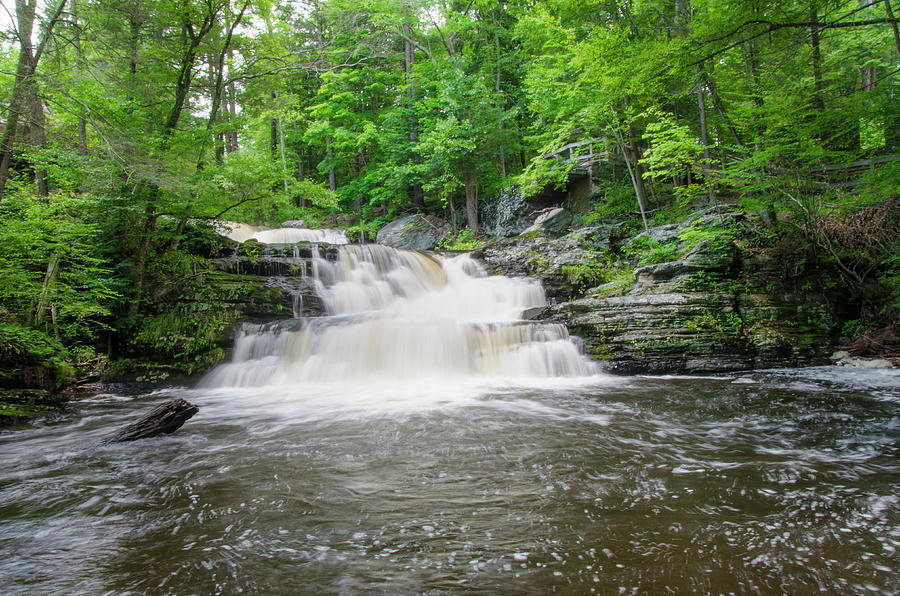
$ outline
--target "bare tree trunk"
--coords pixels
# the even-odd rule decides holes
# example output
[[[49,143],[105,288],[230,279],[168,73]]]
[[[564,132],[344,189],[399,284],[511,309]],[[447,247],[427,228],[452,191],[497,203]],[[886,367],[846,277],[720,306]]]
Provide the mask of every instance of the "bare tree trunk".
[[[898,29],[898,23],[893,11],[890,0],[884,0],[885,7],[888,18],[891,20],[891,26],[895,44],[898,55],[898,59],[900,59],[900,29]]]
[[[336,191],[337,188],[336,183],[336,176],[334,167],[329,168],[329,187],[331,191]],[[327,150],[327,155],[330,161],[333,157],[333,152],[330,146]]]
[[[478,221],[477,202],[476,190],[475,187],[477,182],[473,171],[470,166],[466,166],[464,170],[464,175],[466,202],[467,225],[472,231],[477,233],[479,229]]]
[[[58,278],[59,272],[59,262],[60,258],[58,253],[54,252],[50,256],[38,301],[34,314],[33,322],[38,325],[42,320],[45,313],[50,305],[50,298],[52,286]]]
[[[736,146],[744,146],[731,120],[728,116],[720,99],[718,93],[717,88],[710,73],[704,70],[702,74],[705,85],[716,109],[729,131]]]
[[[273,159],[276,159],[278,148],[278,123],[277,118],[274,117],[270,119],[270,152]],[[277,97],[277,93],[272,91],[271,96],[274,106],[274,101]]]
[[[645,231],[649,229],[646,214],[648,207],[646,189],[643,180],[643,169],[640,163],[640,154],[639,141],[631,119],[627,112],[630,107],[630,97],[625,94],[624,101],[626,112],[625,117],[628,123],[627,130],[628,134],[628,138],[626,142],[619,141],[632,181],[645,229]]]
[[[500,66],[501,51],[499,37],[495,32],[494,38],[496,57],[495,61],[497,65],[495,80],[495,92],[499,98],[500,96],[501,69]],[[499,146],[499,158],[502,178],[506,178],[508,174],[508,167],[505,148],[503,140],[503,132],[505,129],[505,123],[501,123],[501,136]],[[495,15],[492,14],[492,20],[496,28],[498,26]]]
[[[704,79],[702,75],[702,67],[697,67],[697,73],[701,75],[696,86],[701,134],[701,141],[703,145],[703,150],[705,162],[704,166],[706,170],[704,174],[704,179],[708,187],[708,199],[710,203],[715,203],[716,198],[713,186],[709,179],[712,168],[712,161],[709,147],[710,143],[707,124],[706,108],[703,83]]]
[[[415,107],[416,93],[416,86],[413,71],[415,59],[415,49],[411,40],[412,31],[408,23],[402,26],[404,41],[404,67],[407,90],[407,100],[410,113],[409,130],[411,144],[414,152],[419,141],[418,120]],[[425,210],[423,186],[418,182],[413,184],[410,189],[410,202],[416,210]]]
[[[235,128],[236,111],[237,107],[237,96],[234,83],[232,80],[228,86],[228,110],[230,126],[227,135],[227,144],[226,149],[227,153],[232,154],[236,152],[238,148],[238,134]]]
[[[74,38],[73,42],[76,56],[76,73],[79,77],[83,74],[84,66],[84,58],[81,40],[81,27],[78,18],[78,9],[77,0],[70,0],[71,13],[74,31]],[[79,152],[83,155],[87,155],[87,137],[86,120],[83,115],[79,115],[77,124],[79,144]]]
[[[149,255],[153,233],[155,230],[158,217],[155,206],[152,201],[145,207],[144,220],[144,228],[137,254],[135,260],[135,269],[133,277],[133,296],[129,304],[127,312],[129,317],[133,317],[138,314],[140,307],[140,301],[143,295],[143,290],[147,261]]]
[[[757,62],[758,58],[754,41],[750,41],[743,45],[745,61],[745,67],[751,84],[752,92],[751,96],[752,100],[757,107],[762,107],[764,102],[761,93],[761,80],[759,72],[759,67]]]
[[[32,147],[39,148],[44,147],[46,140],[46,121],[37,81],[33,77],[27,86],[28,101],[31,107],[30,111],[31,115],[28,127]],[[35,167],[35,181],[37,188],[38,195],[44,197],[49,196],[49,190],[46,170],[43,168]]]
[[[280,156],[282,164],[283,186],[285,194],[287,196],[289,192],[288,183],[288,176],[285,153],[285,149],[284,136],[281,116],[279,116],[277,120],[278,126],[279,136]]]
[[[35,71],[35,65],[33,59],[32,37],[36,0],[16,0],[16,11],[19,41],[19,54],[14,86],[11,94],[6,125],[0,147],[0,197],[2,197],[8,177],[19,119],[25,107],[26,97],[26,88]]]
[[[812,6],[810,16],[810,41],[812,48],[812,57],[813,61],[812,65],[814,85],[813,106],[817,111],[823,111],[825,106],[822,94],[824,87],[822,75],[822,58],[819,33],[819,21],[816,6]]]

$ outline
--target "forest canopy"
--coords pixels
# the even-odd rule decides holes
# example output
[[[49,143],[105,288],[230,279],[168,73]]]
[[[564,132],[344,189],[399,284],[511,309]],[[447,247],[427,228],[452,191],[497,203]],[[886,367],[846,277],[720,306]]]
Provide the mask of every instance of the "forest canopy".
[[[896,223],[900,144],[900,31],[891,0],[626,0],[294,0],[2,0],[8,17],[0,46],[2,129],[0,155],[0,353],[21,355],[42,345],[31,336],[40,331],[44,343],[95,346],[100,338],[139,329],[167,276],[190,278],[196,266],[182,244],[188,230],[221,219],[272,225],[290,219],[338,222],[368,236],[400,212],[436,213],[478,232],[479,205],[508,186],[518,184],[526,194],[566,183],[567,168],[546,157],[562,147],[587,143],[623,165],[624,181],[610,186],[594,214],[641,216],[644,226],[680,218],[699,205],[730,203],[776,222],[789,216],[834,264],[841,279],[861,292],[873,282],[898,295],[896,236],[867,243],[874,222]]]

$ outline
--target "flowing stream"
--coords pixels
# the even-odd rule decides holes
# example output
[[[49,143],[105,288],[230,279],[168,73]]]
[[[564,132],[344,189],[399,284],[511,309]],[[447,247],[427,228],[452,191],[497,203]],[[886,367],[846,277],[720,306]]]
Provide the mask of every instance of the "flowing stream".
[[[0,585],[11,594],[94,593],[445,594],[882,593],[900,593],[900,378],[895,371],[863,371],[830,367],[699,377],[611,377],[597,372],[562,326],[522,321],[523,310],[545,303],[542,288],[532,281],[491,276],[466,255],[442,260],[376,246],[343,246],[336,260],[314,259],[312,277],[328,315],[239,328],[231,361],[210,372],[195,388],[159,387],[152,391],[112,390],[75,403],[66,413],[27,429],[0,435]],[[198,404],[201,411],[173,436],[96,447],[99,438],[174,395]]]

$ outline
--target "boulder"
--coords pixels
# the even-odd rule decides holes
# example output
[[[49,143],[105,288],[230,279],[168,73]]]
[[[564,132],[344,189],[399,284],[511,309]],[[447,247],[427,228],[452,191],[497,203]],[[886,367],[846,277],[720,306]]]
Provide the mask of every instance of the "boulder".
[[[539,231],[543,231],[553,235],[560,235],[565,233],[572,224],[574,217],[572,213],[562,208],[553,208],[543,212],[537,217],[532,225],[523,232],[524,233]]]
[[[421,251],[433,249],[439,243],[452,234],[452,226],[447,222],[437,217],[420,214],[413,214],[393,221],[378,231],[376,239],[377,243],[399,249]]]
[[[307,227],[305,220],[288,220],[281,223],[281,228],[293,228],[306,229]]]
[[[479,219],[480,224],[484,232],[495,238],[500,238],[514,236],[521,233],[534,223],[534,209],[524,198],[518,185],[503,189],[497,196],[485,201],[482,207]]]

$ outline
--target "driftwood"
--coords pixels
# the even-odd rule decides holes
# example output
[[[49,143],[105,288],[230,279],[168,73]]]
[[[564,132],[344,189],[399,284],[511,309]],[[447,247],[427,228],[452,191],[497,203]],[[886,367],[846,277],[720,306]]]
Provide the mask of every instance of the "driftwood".
[[[99,444],[105,444],[128,441],[151,437],[163,434],[169,434],[177,430],[198,411],[198,407],[180,398],[161,403],[138,420],[101,440]]]

